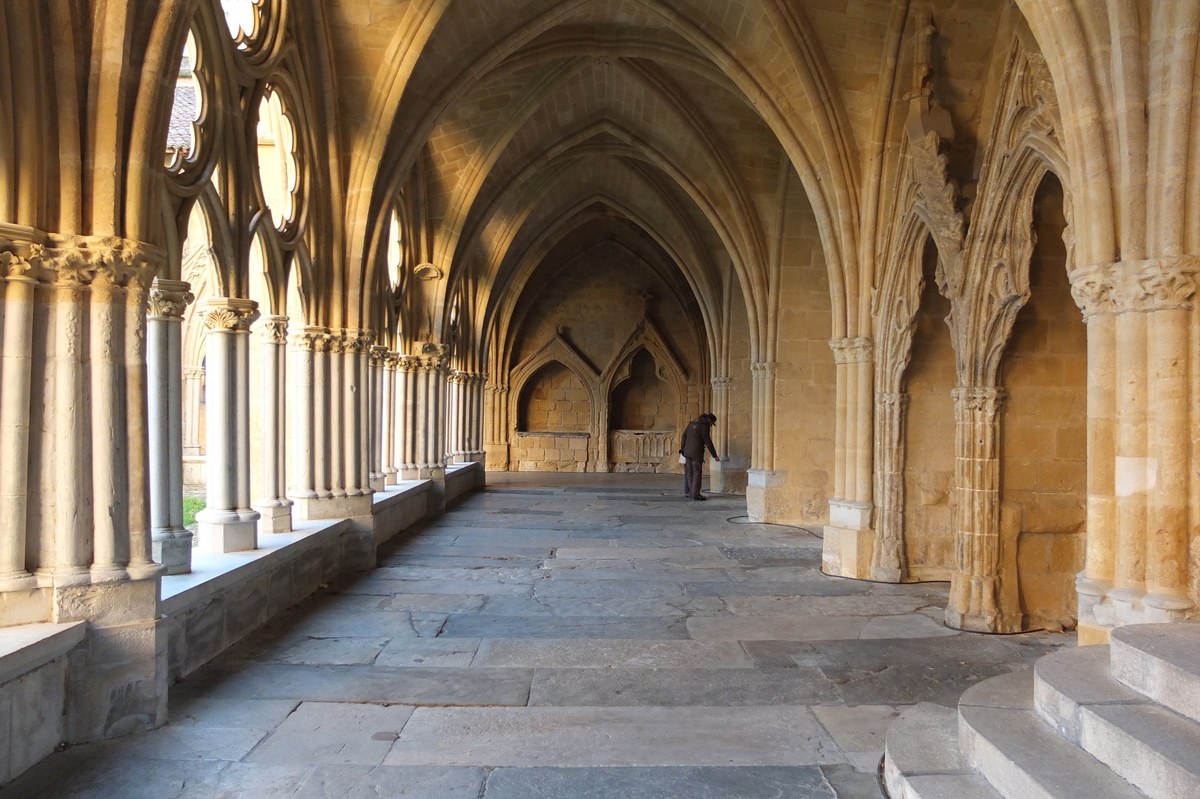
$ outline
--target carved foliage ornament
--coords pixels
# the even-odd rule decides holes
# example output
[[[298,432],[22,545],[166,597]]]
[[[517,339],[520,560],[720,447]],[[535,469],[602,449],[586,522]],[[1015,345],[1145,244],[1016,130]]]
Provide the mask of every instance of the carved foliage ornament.
[[[1173,256],[1164,258],[1087,266],[1075,270],[1070,276],[1073,297],[1082,311],[1085,321],[1095,316],[1133,312],[1149,312],[1163,310],[1188,310],[1192,308],[1197,286],[1197,277],[1200,273],[1200,256]]]
[[[872,363],[874,352],[874,345],[870,338],[860,337],[856,338],[837,339],[829,341],[829,345],[833,351],[835,362],[839,364],[862,363]]]
[[[215,331],[247,332],[258,317],[257,302],[232,298],[218,298],[203,301],[197,311],[208,330]]]
[[[173,319],[182,319],[186,307],[194,301],[195,297],[190,291],[190,286],[186,282],[157,279],[152,285],[149,295],[149,316]]]
[[[41,265],[56,272],[57,282],[71,287],[94,286],[102,288],[128,288],[135,291],[145,291],[165,260],[165,253],[161,248],[139,242],[113,237],[79,237],[53,238],[40,254]]]
[[[263,318],[259,326],[259,329],[264,339],[269,343],[281,345],[287,343],[288,331],[288,317],[282,316],[268,316]]]

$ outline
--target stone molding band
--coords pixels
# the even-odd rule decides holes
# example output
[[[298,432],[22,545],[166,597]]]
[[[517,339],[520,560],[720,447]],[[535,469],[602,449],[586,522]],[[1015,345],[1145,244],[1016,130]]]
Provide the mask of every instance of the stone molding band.
[[[1083,266],[1070,273],[1072,295],[1086,320],[1096,316],[1136,312],[1143,313],[1164,310],[1188,310],[1192,308],[1197,286],[1197,276],[1200,272],[1200,256],[1180,255],[1137,261],[1131,261]]]
[[[829,346],[833,350],[835,362],[839,364],[862,363],[869,363],[873,361],[874,355],[874,345],[872,339],[865,337],[834,339],[829,342]]]

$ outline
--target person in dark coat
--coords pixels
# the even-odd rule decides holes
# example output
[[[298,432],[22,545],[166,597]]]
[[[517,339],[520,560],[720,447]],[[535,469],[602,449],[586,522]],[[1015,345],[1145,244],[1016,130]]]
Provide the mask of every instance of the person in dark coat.
[[[682,439],[680,453],[684,459],[684,493],[689,499],[703,501],[707,498],[701,494],[701,479],[706,448],[712,454],[714,461],[720,462],[711,438],[711,428],[716,422],[716,416],[711,413],[704,413],[686,426]]]

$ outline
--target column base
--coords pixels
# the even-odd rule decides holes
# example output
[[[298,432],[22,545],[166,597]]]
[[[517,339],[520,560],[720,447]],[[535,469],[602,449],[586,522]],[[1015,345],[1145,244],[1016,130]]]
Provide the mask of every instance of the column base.
[[[381,492],[385,490],[386,482],[386,476],[382,473],[371,473],[369,476],[369,486],[372,492]]]
[[[507,471],[511,470],[510,457],[508,444],[485,444],[486,461],[490,464],[492,469],[498,471]]]
[[[393,486],[399,484],[399,470],[394,467],[384,467],[383,471],[385,488],[388,486]]]
[[[302,521],[361,517],[370,517],[372,513],[373,495],[368,495],[349,497],[291,497],[293,502],[292,515],[294,519]]]
[[[32,589],[37,587],[37,583],[36,579],[31,573],[21,571],[0,575],[0,592],[5,592]]]
[[[714,493],[746,495],[748,487],[748,460],[740,457],[727,457],[719,462],[710,462],[710,490]]]
[[[875,534],[870,525],[874,508],[872,504],[843,499],[831,499],[829,503],[829,524],[825,526],[823,534],[822,569],[827,574],[858,579],[873,579],[872,563],[874,554]]]
[[[1186,597],[1160,593],[1147,593],[1143,589],[1131,587],[1114,587],[1102,581],[1091,580],[1081,573],[1076,580],[1078,599],[1078,632],[1080,644],[1107,643],[1111,630],[1117,627],[1134,624],[1165,623],[1187,620],[1195,615],[1196,609],[1193,603]]]
[[[768,522],[778,520],[778,514],[772,503],[772,489],[777,489],[783,487],[786,477],[786,472],[757,469],[750,469],[746,472],[747,476],[746,496],[747,500],[747,513],[750,520],[756,522]]]
[[[200,545],[205,551],[213,553],[223,553],[253,550],[257,548],[257,523],[260,517],[258,512],[250,509],[234,511],[214,511],[206,508],[198,513],[196,517],[199,527],[199,537]]]
[[[253,508],[259,512],[258,532],[265,534],[287,533],[292,532],[292,513],[293,501],[286,499],[266,499],[252,503]]]
[[[190,531],[182,530],[171,530],[155,531],[152,540],[152,554],[153,560],[162,565],[167,575],[185,574],[191,572],[192,561],[193,535]]]

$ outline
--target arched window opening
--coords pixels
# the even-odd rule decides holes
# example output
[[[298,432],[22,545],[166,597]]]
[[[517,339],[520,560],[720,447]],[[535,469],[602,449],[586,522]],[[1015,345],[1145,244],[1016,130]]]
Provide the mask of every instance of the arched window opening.
[[[165,166],[172,171],[178,171],[194,158],[199,134],[198,124],[203,110],[203,88],[197,77],[198,54],[193,33],[189,31],[181,58],[175,89],[165,149]]]
[[[279,93],[269,86],[260,105],[257,131],[258,153],[258,171],[265,204],[271,212],[275,227],[281,230],[294,219],[296,207],[295,196],[298,180],[298,173],[295,155],[295,129],[284,107]]]
[[[394,209],[390,214],[389,233],[387,244],[387,262],[389,282],[391,287],[395,289],[399,287],[403,262],[403,232],[400,217]]]
[[[222,6],[227,26],[231,36],[237,43],[238,48],[243,50],[248,48],[247,42],[254,39],[259,29],[262,8],[261,0],[222,0]]]

